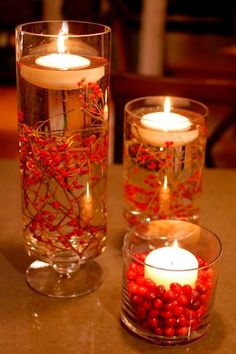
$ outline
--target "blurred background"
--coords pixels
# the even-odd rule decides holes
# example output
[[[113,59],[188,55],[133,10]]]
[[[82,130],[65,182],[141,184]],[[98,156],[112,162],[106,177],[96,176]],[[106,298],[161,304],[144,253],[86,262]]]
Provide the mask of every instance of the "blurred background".
[[[89,0],[1,0],[0,5],[0,100],[2,114],[0,121],[0,145],[1,156],[6,157],[12,154],[13,148],[15,143],[14,136],[16,129],[16,106],[12,105],[15,94],[15,44],[14,32],[15,26],[21,23],[39,20],[54,20],[61,19],[80,20],[104,23],[110,26],[113,32],[112,63],[112,73],[121,72],[135,73],[160,77],[203,78],[212,78],[230,80],[236,80],[236,2],[231,0]],[[216,167],[236,167],[236,135],[235,118],[234,123],[221,138],[214,151]],[[209,130],[213,129],[217,122],[210,121]],[[12,146],[7,147],[8,141],[12,141]]]

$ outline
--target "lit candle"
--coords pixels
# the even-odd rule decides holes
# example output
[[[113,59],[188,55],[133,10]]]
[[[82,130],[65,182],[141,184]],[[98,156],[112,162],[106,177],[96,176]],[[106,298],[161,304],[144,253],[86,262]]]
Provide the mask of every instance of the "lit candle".
[[[198,130],[191,130],[191,124],[190,120],[186,117],[182,115],[170,112],[170,101],[169,97],[167,97],[164,104],[164,112],[154,112],[148,113],[142,116],[141,121],[141,125],[138,129],[138,132],[144,141],[149,144],[155,146],[163,146],[167,141],[171,141],[175,145],[183,145],[188,143],[194,140],[198,135]]]
[[[196,257],[190,252],[174,244],[173,246],[169,247],[164,247],[158,248],[154,250],[148,254],[145,260],[145,277],[151,279],[158,285],[163,285],[167,289],[169,289],[171,283],[178,283],[182,285],[188,284],[194,287],[197,279],[198,273],[198,262]]]
[[[160,202],[160,214],[167,216],[169,212],[170,196],[170,190],[168,186],[168,180],[166,175],[164,178],[164,182],[162,187],[161,188],[159,196]]]
[[[91,63],[89,59],[76,54],[66,53],[70,48],[66,48],[65,41],[68,40],[68,26],[66,22],[63,22],[62,28],[58,36],[57,43],[57,53],[52,53],[36,58],[34,65],[26,65],[23,61],[21,65],[21,76],[30,83],[45,89],[62,90],[69,90],[78,89],[78,82],[84,79],[89,82],[95,82],[99,80],[104,76],[105,72],[104,66],[96,67],[91,67]]]
[[[92,220],[93,212],[93,202],[89,186],[89,182],[87,182],[86,186],[85,193],[82,198],[81,201],[80,205],[81,209],[80,215],[81,219],[85,222],[90,222],[91,218]]]

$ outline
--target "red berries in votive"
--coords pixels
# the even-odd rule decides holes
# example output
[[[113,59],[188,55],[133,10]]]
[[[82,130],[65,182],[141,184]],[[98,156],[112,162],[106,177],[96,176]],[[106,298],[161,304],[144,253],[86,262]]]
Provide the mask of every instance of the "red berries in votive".
[[[199,265],[204,268],[198,271],[198,278],[194,287],[188,284],[182,285],[176,282],[171,283],[167,290],[162,284],[157,284],[151,279],[144,277],[144,265],[141,263],[145,261],[147,254],[136,254],[134,257],[142,262],[139,263],[135,261],[131,263],[127,271],[126,276],[127,288],[130,304],[133,309],[134,317],[139,325],[146,330],[158,335],[169,337],[178,336],[188,336],[192,331],[196,331],[201,325],[202,318],[206,315],[208,310],[207,306],[211,296],[211,291],[213,284],[213,273],[211,269],[207,267],[207,264],[204,259],[197,257]]]
[[[154,303],[154,308],[157,309],[161,309],[163,304],[163,301],[161,299],[157,298]]]
[[[177,299],[178,304],[182,306],[186,306],[187,305],[189,301],[186,295],[182,294],[181,294],[179,295],[178,295],[176,299]]]

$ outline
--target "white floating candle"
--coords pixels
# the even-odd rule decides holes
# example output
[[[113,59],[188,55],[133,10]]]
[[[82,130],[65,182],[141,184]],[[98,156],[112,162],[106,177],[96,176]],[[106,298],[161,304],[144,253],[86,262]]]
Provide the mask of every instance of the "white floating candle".
[[[41,66],[59,69],[66,70],[74,68],[81,68],[86,67],[90,65],[90,60],[80,56],[72,54],[57,53],[53,53],[48,55],[40,57],[35,60],[35,63]]]
[[[198,262],[196,257],[190,252],[184,249],[174,246],[169,247],[163,247],[156,249],[148,254],[145,260],[145,277],[151,279],[158,285],[163,285],[167,289],[169,289],[171,283],[178,283],[181,285],[190,284],[193,288],[197,279],[198,273]]]
[[[57,45],[58,53],[52,53],[36,58],[34,65],[27,65],[23,62],[20,69],[22,77],[30,83],[45,89],[70,90],[78,88],[78,82],[84,79],[89,82],[95,82],[99,80],[104,76],[105,72],[104,66],[96,67],[90,67],[91,63],[89,59],[76,54],[64,53],[70,49],[65,47],[65,42],[68,38],[68,28],[65,21],[63,23],[62,29],[58,36]]]
[[[190,120],[186,117],[182,115],[170,112],[170,99],[167,97],[165,101],[164,108],[164,112],[154,112],[148,113],[142,116],[141,121],[141,125],[138,129],[138,132],[143,140],[147,143],[154,146],[163,146],[167,142],[173,142],[174,145],[183,145],[188,143],[194,140],[198,135],[198,130],[191,130],[191,124]]]

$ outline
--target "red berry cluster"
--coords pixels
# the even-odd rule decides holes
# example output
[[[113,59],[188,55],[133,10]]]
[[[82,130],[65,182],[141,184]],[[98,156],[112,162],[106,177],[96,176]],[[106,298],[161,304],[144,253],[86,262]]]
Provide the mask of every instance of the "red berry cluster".
[[[124,187],[124,194],[128,211],[125,216],[130,227],[138,224],[142,217],[158,215],[159,218],[164,219],[176,218],[183,220],[189,220],[195,215],[199,215],[199,208],[197,200],[202,187],[201,182],[201,162],[204,150],[205,133],[202,129],[199,135],[199,141],[190,145],[188,149],[188,159],[191,160],[191,169],[185,174],[185,178],[180,178],[174,177],[167,172],[177,168],[189,169],[185,163],[186,155],[185,150],[179,150],[172,141],[166,141],[161,147],[157,147],[147,144],[135,135],[132,135],[132,128],[128,124],[127,132],[131,131],[130,136],[127,136],[124,147],[124,156],[126,168],[126,173]],[[160,183],[164,176],[168,176],[168,184],[169,190],[168,195],[168,208],[162,210],[161,203],[162,203],[161,194],[163,190],[163,184]],[[137,210],[138,217],[129,212],[131,210]]]
[[[82,101],[84,110],[86,111],[86,113],[101,117],[103,116],[104,101],[103,97],[103,93],[101,89],[97,83],[91,82],[86,83],[85,79],[82,79],[78,84],[79,90],[80,88],[79,100]]]
[[[133,313],[137,323],[145,329],[155,334],[168,337],[179,336],[185,336],[198,329],[201,325],[202,319],[207,312],[213,285],[213,276],[212,271],[204,260],[198,256],[199,268],[198,277],[194,288],[187,284],[183,286],[177,283],[172,283],[169,289],[165,289],[164,285],[156,285],[154,281],[144,277],[144,263],[147,254],[136,254],[135,257],[138,260],[131,263],[127,271],[126,275],[128,294],[130,303],[133,309]]]
[[[93,239],[96,240],[96,234],[99,232],[104,232],[105,225],[93,226],[92,221],[84,220],[81,215],[82,211],[81,200],[85,193],[85,181],[88,181],[92,194],[104,177],[106,172],[107,164],[108,134],[106,126],[93,134],[84,136],[79,132],[69,136],[59,135],[43,132],[32,127],[24,123],[19,123],[19,130],[20,154],[20,164],[22,175],[22,194],[24,225],[24,231],[31,234],[37,241],[45,243],[51,247],[71,249],[76,252],[81,256]],[[77,238],[77,243],[81,246],[79,251],[72,246]]]

